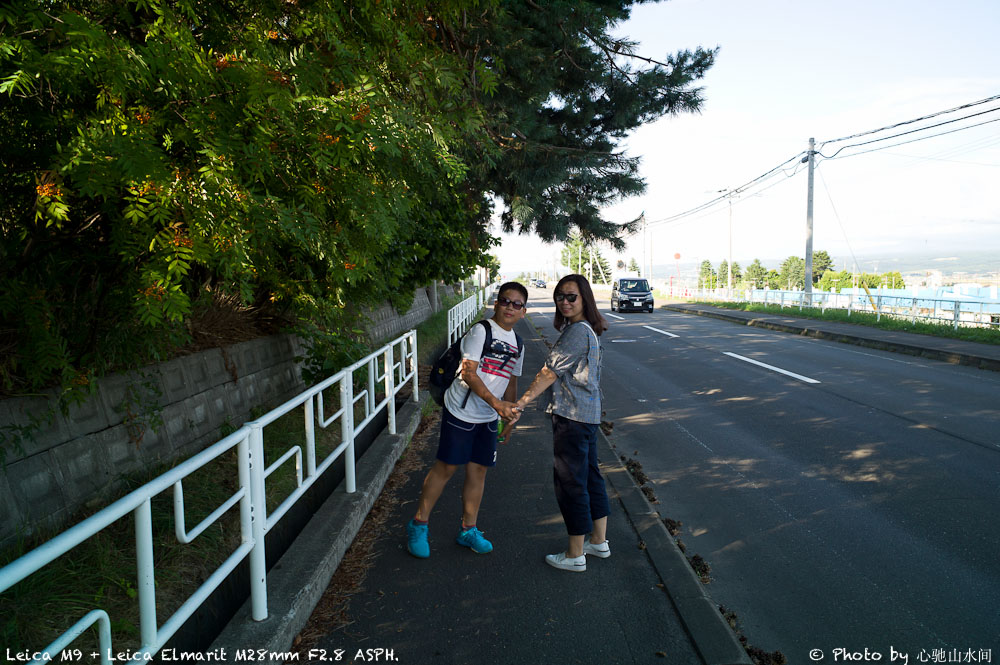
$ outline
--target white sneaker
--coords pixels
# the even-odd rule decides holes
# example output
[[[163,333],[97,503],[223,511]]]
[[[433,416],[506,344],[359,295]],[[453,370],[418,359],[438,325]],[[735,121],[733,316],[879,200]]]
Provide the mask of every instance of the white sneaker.
[[[549,565],[556,568],[573,572],[584,572],[586,569],[586,559],[585,555],[572,558],[566,556],[565,552],[561,552],[557,554],[546,555],[545,560]]]
[[[599,544],[592,543],[588,540],[585,540],[583,547],[583,551],[584,555],[590,555],[602,558],[607,558],[611,556],[609,541],[607,540]]]

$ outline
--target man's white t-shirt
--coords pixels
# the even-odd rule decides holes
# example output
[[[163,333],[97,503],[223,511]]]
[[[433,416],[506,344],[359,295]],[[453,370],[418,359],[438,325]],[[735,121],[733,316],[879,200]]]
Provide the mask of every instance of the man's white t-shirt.
[[[517,338],[513,331],[506,331],[493,320],[488,319],[492,332],[492,346],[483,356],[483,347],[486,337],[486,331],[480,323],[474,324],[462,339],[461,348],[463,358],[478,362],[477,374],[491,394],[502,399],[512,376],[521,376],[524,355],[518,353]],[[471,392],[459,374],[444,395],[444,403],[449,412],[465,422],[474,423],[492,422],[498,417],[497,412],[476,394]],[[462,403],[468,393],[469,397],[463,409]]]

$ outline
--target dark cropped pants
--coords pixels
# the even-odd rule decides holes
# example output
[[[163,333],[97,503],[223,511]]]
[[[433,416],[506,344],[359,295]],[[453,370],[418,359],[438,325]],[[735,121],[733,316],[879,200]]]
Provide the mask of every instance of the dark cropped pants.
[[[556,499],[570,536],[592,533],[594,520],[610,515],[610,507],[604,479],[599,470],[596,447],[598,425],[578,422],[552,414],[554,448],[554,480]]]

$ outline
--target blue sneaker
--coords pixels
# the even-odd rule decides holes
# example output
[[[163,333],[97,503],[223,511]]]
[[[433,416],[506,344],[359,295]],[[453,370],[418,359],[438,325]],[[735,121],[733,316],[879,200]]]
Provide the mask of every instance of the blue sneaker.
[[[456,539],[457,543],[463,546],[468,547],[478,554],[485,554],[490,552],[494,549],[492,543],[485,538],[480,530],[474,526],[460,532]]]
[[[406,524],[407,545],[407,549],[410,554],[419,558],[428,558],[430,554],[428,538],[428,533],[429,529],[427,524],[417,524],[412,520]]]

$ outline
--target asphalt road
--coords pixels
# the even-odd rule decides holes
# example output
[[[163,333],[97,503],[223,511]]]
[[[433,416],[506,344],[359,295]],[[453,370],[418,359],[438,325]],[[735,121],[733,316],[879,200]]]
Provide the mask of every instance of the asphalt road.
[[[605,297],[599,303],[613,325],[605,335],[603,387],[608,419],[614,422],[613,442],[641,463],[654,485],[661,515],[683,522],[681,537],[690,554],[700,554],[712,567],[711,597],[737,613],[744,632],[761,649],[782,651],[791,663],[844,662],[854,655],[887,662],[939,662],[1000,662],[1000,382],[998,373],[812,339],[673,312],[629,313],[613,319]],[[531,319],[551,332],[551,291],[532,290]],[[934,661],[935,654],[965,659]]]

